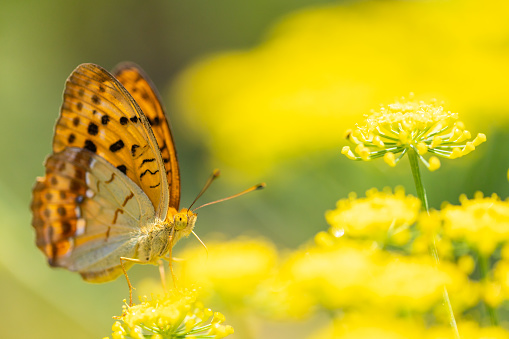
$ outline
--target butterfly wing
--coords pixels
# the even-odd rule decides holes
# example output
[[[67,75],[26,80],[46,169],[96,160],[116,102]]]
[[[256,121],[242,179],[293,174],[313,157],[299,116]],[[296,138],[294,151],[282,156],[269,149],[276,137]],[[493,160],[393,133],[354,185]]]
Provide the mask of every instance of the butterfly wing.
[[[155,222],[155,211],[151,201],[139,186],[103,158],[85,149],[68,148],[50,156],[46,161],[46,176],[38,179],[33,191],[32,210],[33,217],[32,224],[36,231],[37,245],[46,255],[51,266],[63,267],[80,273],[84,279],[93,282],[102,282],[112,280],[122,273],[119,257],[137,258],[138,243],[147,226]]]
[[[66,82],[64,97],[61,113],[56,125],[53,143],[53,152],[57,154],[69,147],[76,147],[83,148],[105,159],[142,189],[149,198],[155,208],[157,217],[162,220],[166,219],[169,203],[169,194],[164,164],[158,145],[148,121],[136,102],[124,87],[108,72],[99,66],[92,64],[82,64],[73,71]]]
[[[166,172],[169,192],[169,206],[179,210],[180,196],[180,177],[177,156],[174,141],[172,136],[171,129],[163,108],[160,97],[155,87],[152,82],[142,69],[137,65],[133,63],[122,63],[116,67],[113,73],[118,80],[129,92],[136,101],[147,118],[151,126],[161,153]]]

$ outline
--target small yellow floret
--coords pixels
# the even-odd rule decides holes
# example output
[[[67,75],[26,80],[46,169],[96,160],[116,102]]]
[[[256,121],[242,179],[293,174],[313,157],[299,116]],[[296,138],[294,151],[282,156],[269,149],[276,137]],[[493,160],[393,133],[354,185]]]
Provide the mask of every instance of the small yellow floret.
[[[486,141],[486,135],[482,133],[479,133],[473,141],[475,147]]]
[[[440,168],[441,164],[440,165],[440,160],[436,157],[434,156],[429,159],[429,169],[430,171],[434,171]]]
[[[394,167],[396,166],[396,161],[394,153],[390,152],[388,152],[384,154],[383,158],[384,160],[389,166]]]
[[[431,147],[431,148],[435,148],[441,144],[442,142],[442,138],[441,140],[440,136],[434,136],[432,140]]]
[[[355,151],[363,160],[368,160],[369,158],[369,149],[366,147],[361,143],[356,146]]]
[[[428,146],[423,142],[419,142],[417,145],[417,150],[419,155],[423,155],[427,153],[428,151]]]
[[[347,158],[352,159],[350,160],[354,160],[357,158],[351,150],[349,146],[344,146],[342,149],[341,153],[347,156]]]

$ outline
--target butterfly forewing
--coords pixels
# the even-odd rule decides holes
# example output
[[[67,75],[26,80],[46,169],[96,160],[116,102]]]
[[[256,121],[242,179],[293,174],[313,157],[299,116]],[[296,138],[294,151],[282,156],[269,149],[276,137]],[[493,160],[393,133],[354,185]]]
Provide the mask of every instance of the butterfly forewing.
[[[132,180],[149,198],[155,208],[158,217],[164,221],[169,205],[169,195],[167,187],[166,170],[154,136],[148,121],[135,101],[122,85],[107,71],[94,64],[82,64],[76,68],[67,80],[61,113],[56,125],[52,151],[56,154],[70,147],[82,148],[100,156]]]
[[[140,67],[132,63],[122,63],[112,72],[121,84],[126,88],[136,101],[147,118],[151,126],[161,153],[165,168],[169,190],[169,206],[179,210],[180,194],[180,182],[178,161],[170,126],[165,114],[158,92],[148,77]]]
[[[155,212],[150,200],[136,184],[104,159],[87,150],[76,148],[68,148],[63,151],[52,155],[46,160],[46,177],[38,179],[34,189],[32,206],[33,218],[32,224],[36,230],[38,247],[47,255],[52,266],[64,267],[72,271],[77,271],[87,280],[97,282],[112,280],[122,273],[119,260],[120,256],[136,258],[138,242],[145,229],[154,222]]]

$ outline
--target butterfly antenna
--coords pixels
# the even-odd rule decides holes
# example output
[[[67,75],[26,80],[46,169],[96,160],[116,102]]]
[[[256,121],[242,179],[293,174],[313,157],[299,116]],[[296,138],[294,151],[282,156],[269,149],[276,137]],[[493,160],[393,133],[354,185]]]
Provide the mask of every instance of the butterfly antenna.
[[[216,178],[219,177],[220,173],[221,172],[217,169],[213,171],[213,172],[200,192],[196,197],[189,207],[188,210],[192,209],[191,208],[195,203],[203,194],[209,187]]]
[[[208,257],[208,249],[204,242],[202,241],[194,231],[192,231],[192,233],[202,245],[205,249],[207,254],[207,259]]]
[[[263,189],[266,185],[265,183],[261,183],[253,186],[241,192],[231,196],[214,201],[204,204],[192,210],[194,212],[199,209],[203,207],[207,206],[221,202],[235,198],[245,194],[256,190]]]

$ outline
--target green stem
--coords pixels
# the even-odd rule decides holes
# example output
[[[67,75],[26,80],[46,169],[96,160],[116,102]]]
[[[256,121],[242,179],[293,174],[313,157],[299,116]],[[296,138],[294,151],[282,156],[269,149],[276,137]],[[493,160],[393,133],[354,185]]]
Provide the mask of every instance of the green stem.
[[[421,201],[421,206],[423,211],[429,212],[429,207],[425,190],[424,186],[422,182],[417,153],[414,149],[410,149],[408,153],[409,160],[418,197]],[[449,318],[450,325],[454,332],[456,339],[460,339],[460,337],[457,325],[452,307],[446,286],[443,286],[443,291],[442,291],[444,302]],[[433,235],[432,243],[430,245],[430,250],[431,254],[434,259],[437,266],[438,266],[440,261],[436,244],[437,240],[435,235]]]
[[[487,283],[489,280],[489,268],[490,266],[489,261],[489,257],[486,256],[479,253],[478,256],[480,273],[481,275],[481,281]],[[499,326],[499,321],[497,313],[495,308],[494,308],[490,305],[488,303],[484,302],[484,304],[486,308],[490,318],[491,325],[495,326]]]
[[[421,179],[420,169],[419,167],[418,158],[415,150],[411,149],[408,153],[408,155],[416,189],[418,197],[421,201],[422,210],[429,212],[429,209],[425,189]]]

